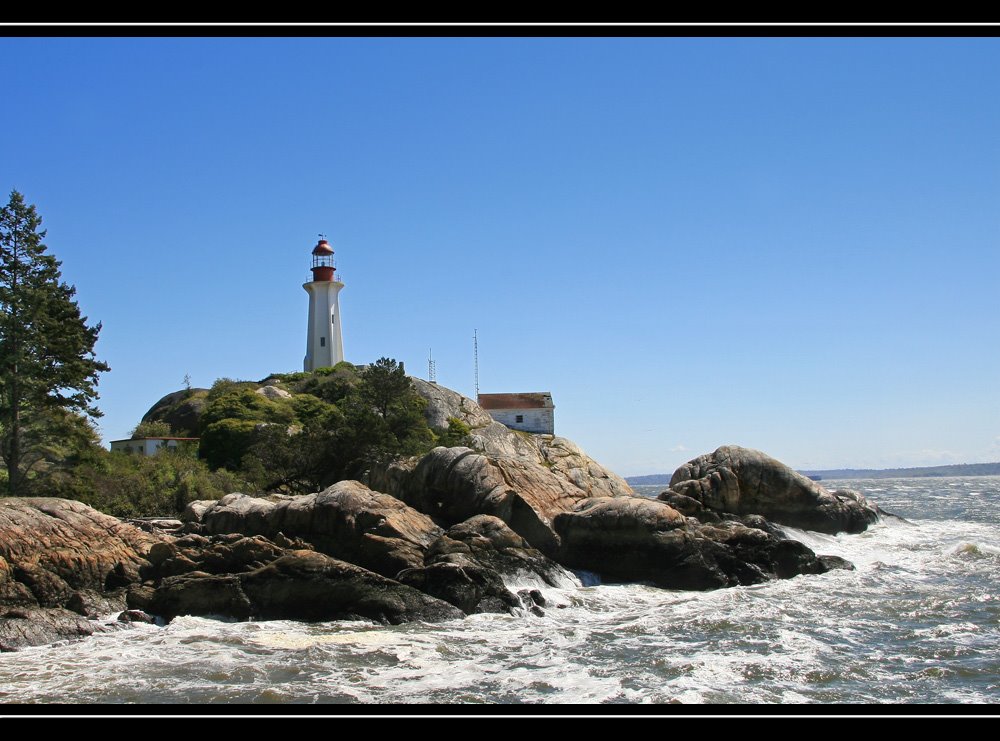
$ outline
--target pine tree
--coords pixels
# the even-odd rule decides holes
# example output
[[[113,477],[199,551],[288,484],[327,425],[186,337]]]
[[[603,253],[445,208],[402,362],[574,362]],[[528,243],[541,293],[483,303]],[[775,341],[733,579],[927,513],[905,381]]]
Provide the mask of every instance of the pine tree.
[[[7,467],[9,495],[23,494],[28,472],[42,459],[56,437],[64,433],[67,414],[79,413],[99,418],[100,412],[93,404],[97,397],[98,373],[110,370],[108,365],[96,359],[93,349],[102,325],[88,326],[74,299],[75,288],[61,281],[60,261],[47,252],[43,241],[47,232],[39,229],[42,222],[33,205],[26,204],[22,194],[14,190],[6,207],[0,208],[0,453]]]

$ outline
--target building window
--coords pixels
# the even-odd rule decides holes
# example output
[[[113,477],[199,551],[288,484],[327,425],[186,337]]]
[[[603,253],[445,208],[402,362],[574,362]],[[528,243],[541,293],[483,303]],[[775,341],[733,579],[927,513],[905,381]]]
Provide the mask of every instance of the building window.
[[[524,421],[523,415],[516,415],[516,423],[523,423]]]
[[[325,337],[320,337],[320,345],[321,347],[325,347]]]

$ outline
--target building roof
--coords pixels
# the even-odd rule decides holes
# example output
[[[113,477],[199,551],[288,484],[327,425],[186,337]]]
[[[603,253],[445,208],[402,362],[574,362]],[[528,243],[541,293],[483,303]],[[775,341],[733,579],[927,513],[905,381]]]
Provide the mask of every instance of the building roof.
[[[478,403],[485,410],[554,408],[550,392],[524,392],[520,393],[479,394]]]

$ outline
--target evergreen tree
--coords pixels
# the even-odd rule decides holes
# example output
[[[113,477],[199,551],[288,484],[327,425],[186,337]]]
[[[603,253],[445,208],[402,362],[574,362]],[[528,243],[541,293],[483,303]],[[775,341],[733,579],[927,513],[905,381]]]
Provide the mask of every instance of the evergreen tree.
[[[361,375],[361,382],[358,389],[361,397],[382,419],[388,419],[396,407],[408,399],[408,394],[412,389],[412,385],[406,374],[403,363],[383,356],[364,370]]]
[[[39,459],[37,451],[53,442],[53,437],[61,434],[62,426],[48,422],[64,418],[66,413],[82,413],[92,417],[101,416],[96,406],[98,374],[109,370],[108,365],[96,359],[93,349],[102,325],[88,326],[74,299],[75,288],[61,281],[60,262],[46,251],[44,230],[39,229],[42,221],[33,205],[26,204],[22,195],[14,190],[6,207],[0,208],[0,452],[7,467],[9,494],[23,494],[28,472]]]

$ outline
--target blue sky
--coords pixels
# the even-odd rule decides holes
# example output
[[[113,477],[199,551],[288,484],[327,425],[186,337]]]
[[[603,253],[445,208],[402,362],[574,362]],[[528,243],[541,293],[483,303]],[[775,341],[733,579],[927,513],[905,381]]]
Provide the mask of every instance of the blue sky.
[[[223,377],[259,380],[272,372],[300,370],[305,346],[309,253],[321,231],[333,244],[346,287],[341,296],[347,359],[361,364],[385,355],[402,360],[411,374],[426,376],[428,349],[433,349],[439,383],[473,395],[473,330],[478,330],[482,392],[551,390],[558,431],[623,475],[665,472],[724,443],[756,447],[796,467],[883,467],[1000,460],[1000,350],[997,343],[1000,218],[1000,39],[414,38],[0,39],[5,85],[0,123],[0,185],[36,204],[48,230],[47,242],[91,320],[104,322],[97,353],[113,367],[100,384],[104,440],[124,437],[152,403],[190,377],[197,387]]]

